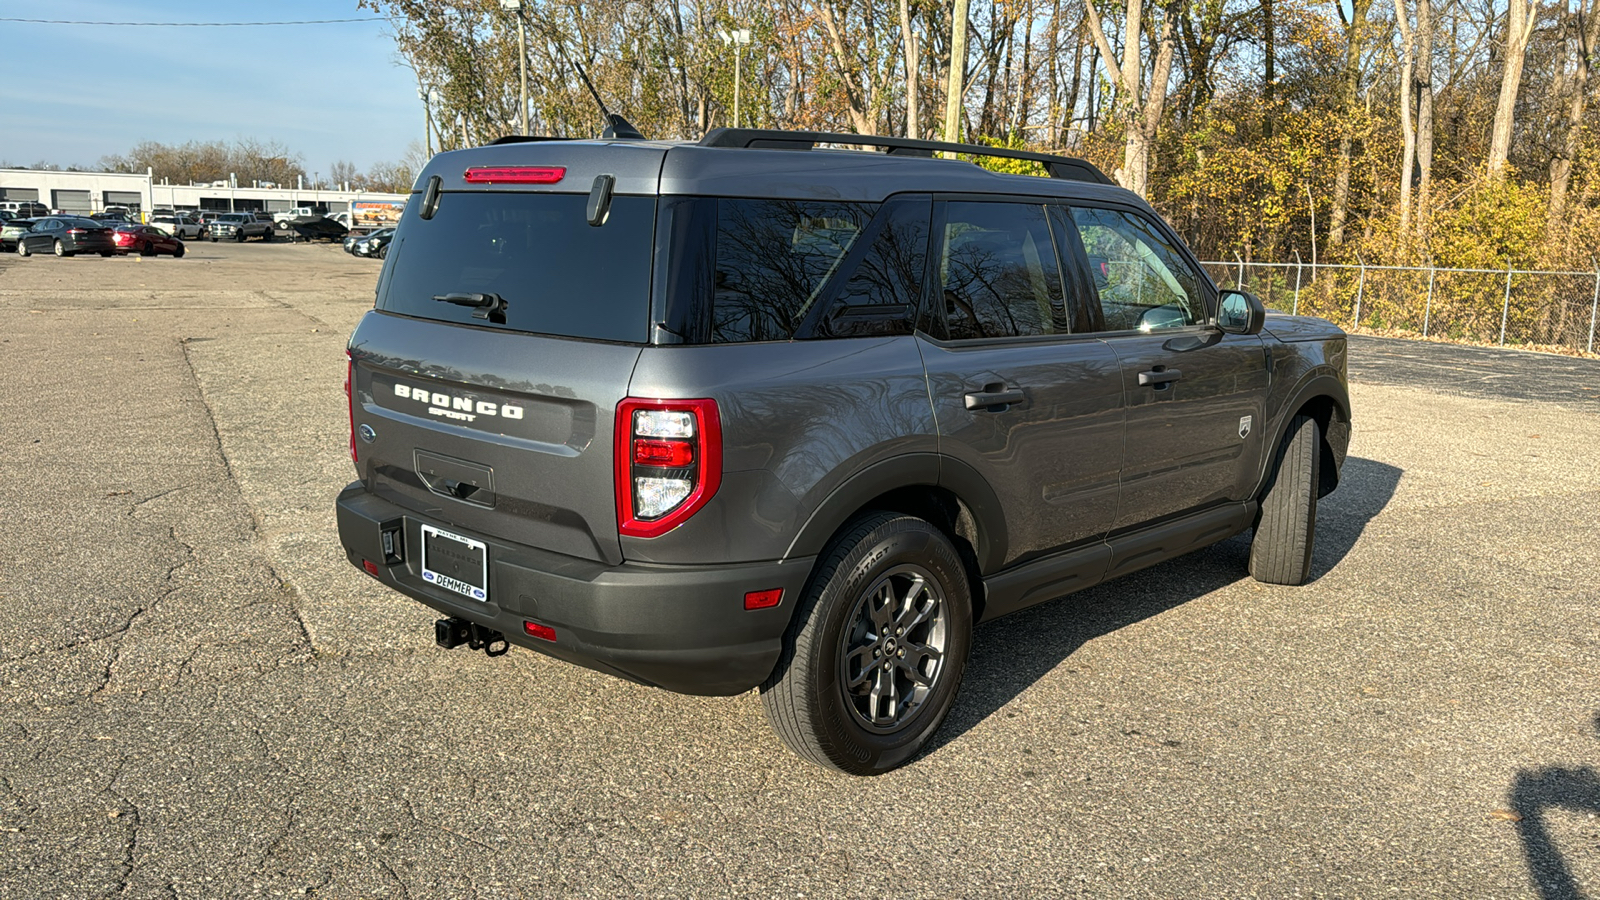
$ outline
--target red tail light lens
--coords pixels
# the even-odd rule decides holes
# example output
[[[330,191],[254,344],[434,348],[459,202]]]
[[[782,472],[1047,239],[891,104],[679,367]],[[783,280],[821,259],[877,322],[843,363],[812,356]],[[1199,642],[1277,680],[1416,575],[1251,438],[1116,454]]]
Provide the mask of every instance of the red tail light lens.
[[[529,621],[525,621],[524,625],[525,633],[532,637],[553,642],[557,640],[556,633],[552,627],[538,623]]]
[[[357,451],[355,429],[353,420],[354,412],[354,399],[353,395],[354,367],[353,359],[347,349],[347,376],[344,383],[344,390],[347,396],[347,404],[349,428],[349,443],[350,455],[353,463],[359,463]]]
[[[70,235],[81,235],[87,233],[85,229],[79,228],[72,228],[74,229],[69,229],[67,233]]]
[[[722,461],[722,441],[719,412],[714,399],[650,400],[627,398],[618,405],[615,429],[615,484],[619,533],[626,536],[652,538],[669,532],[691,517],[711,499],[720,485]]]
[[[476,184],[498,183],[553,184],[561,181],[566,171],[565,167],[474,167],[466,170],[464,176],[467,183]]]

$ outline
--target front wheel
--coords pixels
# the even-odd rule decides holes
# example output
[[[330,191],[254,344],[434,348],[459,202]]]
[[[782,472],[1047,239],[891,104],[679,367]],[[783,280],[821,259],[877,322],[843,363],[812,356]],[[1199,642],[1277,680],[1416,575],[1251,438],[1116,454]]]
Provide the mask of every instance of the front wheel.
[[[971,645],[972,611],[967,571],[947,536],[925,520],[890,513],[872,513],[853,521],[818,560],[818,570],[796,609],[778,665],[760,689],[768,720],[788,748],[818,766],[859,775],[877,775],[905,764],[923,748],[947,716],[960,684]]]
[[[1270,484],[1262,499],[1249,557],[1249,572],[1256,580],[1270,584],[1301,585],[1310,578],[1321,463],[1321,438],[1318,422],[1309,416],[1297,415],[1275,454]]]
[[[184,244],[179,243],[173,252],[174,259],[183,257],[185,250]]]
[[[275,234],[274,229],[268,228],[262,236],[263,242],[270,242],[274,240]]]

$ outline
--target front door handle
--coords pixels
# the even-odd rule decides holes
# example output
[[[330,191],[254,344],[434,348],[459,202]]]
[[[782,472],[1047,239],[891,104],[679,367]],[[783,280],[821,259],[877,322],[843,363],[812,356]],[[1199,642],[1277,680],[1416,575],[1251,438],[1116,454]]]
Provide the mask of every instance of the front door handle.
[[[1180,370],[1158,367],[1150,371],[1141,372],[1138,377],[1139,386],[1154,386],[1159,387],[1181,379],[1182,374]]]
[[[1009,389],[999,384],[985,386],[985,390],[964,394],[965,408],[969,410],[986,409],[993,412],[997,412],[1012,404],[1021,403],[1025,398],[1024,391],[1015,388]]]

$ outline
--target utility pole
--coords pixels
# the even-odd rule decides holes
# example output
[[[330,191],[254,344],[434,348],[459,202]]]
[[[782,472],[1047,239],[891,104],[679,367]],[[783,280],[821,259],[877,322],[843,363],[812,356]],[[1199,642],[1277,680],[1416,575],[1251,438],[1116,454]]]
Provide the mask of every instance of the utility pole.
[[[725,44],[730,44],[734,47],[736,68],[735,95],[733,122],[733,127],[740,127],[741,118],[740,113],[741,72],[742,53],[741,47],[747,45],[751,42],[751,29],[737,29],[732,31],[722,30],[719,34]]]
[[[502,10],[516,12],[519,46],[520,97],[519,112],[519,133],[526,136],[529,132],[528,115],[529,101],[527,71],[527,43],[525,22],[522,4],[522,0],[499,0]]]

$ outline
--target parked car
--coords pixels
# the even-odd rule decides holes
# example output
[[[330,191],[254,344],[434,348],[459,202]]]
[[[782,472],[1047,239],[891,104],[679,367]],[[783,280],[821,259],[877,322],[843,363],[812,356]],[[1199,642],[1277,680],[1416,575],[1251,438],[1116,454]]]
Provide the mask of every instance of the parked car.
[[[263,220],[250,213],[228,213],[219,215],[208,227],[207,236],[210,241],[226,240],[245,241],[248,237],[256,236],[265,241],[273,240],[274,228],[270,218]]]
[[[1152,207],[1081,159],[1009,149],[875,136],[717,128],[696,144],[609,140],[492,145],[434,156],[401,219],[376,299],[348,341],[349,447],[358,477],[335,500],[340,539],[350,564],[438,612],[436,643],[502,653],[514,644],[641,683],[692,694],[738,694],[758,687],[773,729],[797,755],[824,768],[876,775],[912,760],[942,725],[962,681],[975,625],[1251,531],[1247,570],[1260,582],[1297,585],[1310,578],[1318,499],[1337,487],[1351,432],[1344,331],[1322,319],[1268,313],[1253,294],[1218,289],[1176,232]],[[995,173],[936,152],[1032,160],[1052,178]],[[1017,663],[1000,647],[984,665]],[[867,144],[890,154],[818,147]]]
[[[106,224],[88,218],[71,216],[47,216],[36,221],[28,232],[19,236],[17,250],[19,256],[28,256],[34,253],[52,252],[59,257],[69,257],[81,252],[95,252],[107,257],[114,255],[116,248],[111,229]]]
[[[152,225],[129,224],[118,227],[112,235],[119,253],[136,252],[143,256],[151,256],[166,253],[180,259],[186,251],[182,240]]]
[[[204,229],[200,223],[186,216],[175,215],[153,216],[149,225],[179,239],[198,238],[202,236]]]
[[[366,257],[385,258],[387,254],[387,248],[395,232],[396,228],[385,228],[356,238],[351,250],[355,256]]]
[[[11,211],[24,218],[35,218],[50,215],[50,210],[43,204],[36,201],[0,201],[0,209]]]
[[[30,230],[36,220],[29,218],[12,218],[0,224],[0,251],[7,250],[16,250],[18,246],[18,237]]]
[[[91,214],[88,218],[100,222],[107,224],[111,227],[114,227],[118,224],[124,224],[131,223],[131,219],[125,213],[117,212],[104,211]]]
[[[342,245],[345,252],[353,255],[355,244],[364,236],[353,233],[348,233],[343,239]]]

